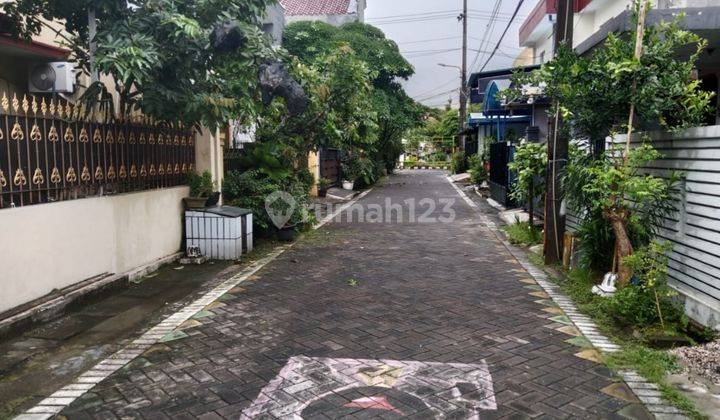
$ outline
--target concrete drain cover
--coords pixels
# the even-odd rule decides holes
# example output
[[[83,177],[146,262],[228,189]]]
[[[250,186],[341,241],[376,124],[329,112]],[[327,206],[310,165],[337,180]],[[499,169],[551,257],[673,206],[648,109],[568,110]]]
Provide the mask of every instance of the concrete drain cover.
[[[479,418],[481,410],[493,410],[497,408],[490,374],[486,363],[468,364],[386,360],[318,358],[299,356],[291,358],[276,377],[266,386],[248,409],[243,412],[241,419],[248,419],[268,417],[298,419],[321,418],[338,418],[350,414],[357,417],[378,418],[399,418],[421,413],[430,417]]]

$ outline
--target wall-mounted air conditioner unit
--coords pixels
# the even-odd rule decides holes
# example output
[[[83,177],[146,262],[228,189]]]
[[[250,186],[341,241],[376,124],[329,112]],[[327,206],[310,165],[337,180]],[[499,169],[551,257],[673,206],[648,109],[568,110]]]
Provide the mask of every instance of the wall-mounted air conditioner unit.
[[[67,62],[52,62],[34,65],[30,68],[29,77],[29,91],[40,93],[73,93],[75,81],[74,68],[74,64]]]

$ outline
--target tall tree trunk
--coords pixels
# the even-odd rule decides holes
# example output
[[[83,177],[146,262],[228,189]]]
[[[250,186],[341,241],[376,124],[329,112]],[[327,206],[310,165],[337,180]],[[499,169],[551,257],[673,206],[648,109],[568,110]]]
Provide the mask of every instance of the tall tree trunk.
[[[628,284],[633,274],[632,270],[623,262],[623,258],[632,255],[633,251],[633,248],[628,235],[626,222],[627,217],[623,212],[619,214],[616,212],[609,212],[608,217],[611,223],[616,239],[616,244],[618,263],[618,281],[621,286],[624,286]]]
[[[529,223],[531,228],[534,228],[534,180],[532,180],[529,187]]]

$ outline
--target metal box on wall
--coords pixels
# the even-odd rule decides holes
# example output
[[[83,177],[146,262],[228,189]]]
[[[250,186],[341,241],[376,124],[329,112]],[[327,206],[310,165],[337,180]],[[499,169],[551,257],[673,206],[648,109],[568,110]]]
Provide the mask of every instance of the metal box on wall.
[[[253,250],[253,215],[249,210],[228,206],[219,206],[202,209],[186,210],[185,215],[186,248],[198,247],[203,255],[209,259],[226,260],[232,260],[239,259],[242,254]]]

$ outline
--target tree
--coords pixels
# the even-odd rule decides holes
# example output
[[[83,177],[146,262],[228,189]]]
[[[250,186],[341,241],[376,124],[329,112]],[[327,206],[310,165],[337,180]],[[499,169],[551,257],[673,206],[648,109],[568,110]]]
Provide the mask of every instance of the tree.
[[[534,203],[535,199],[540,193],[537,188],[535,180],[538,178],[544,178],[547,166],[547,149],[544,144],[529,142],[524,142],[515,149],[513,161],[507,166],[518,174],[513,186],[512,193],[514,199],[520,201],[526,201],[529,206],[529,217],[530,227],[533,228],[534,216]]]
[[[387,39],[382,31],[370,25],[359,23],[349,23],[338,28],[322,22],[299,22],[288,25],[285,31],[283,43],[289,53],[299,58],[301,62],[310,65],[323,57],[344,46],[349,46],[357,58],[365,63],[371,77],[372,88],[371,97],[373,108],[377,116],[377,141],[371,150],[365,150],[375,162],[377,171],[384,168],[390,171],[394,168],[396,160],[402,152],[402,136],[405,131],[419,124],[423,111],[422,107],[409,98],[397,80],[406,79],[414,73],[414,69],[400,53],[396,43]]]
[[[236,117],[254,113],[259,102],[255,88],[258,65],[274,55],[268,41],[259,28],[258,19],[264,12],[268,0],[135,0],[129,7],[125,1],[111,0],[18,0],[0,6],[6,17],[7,30],[16,36],[27,38],[38,33],[46,20],[62,22],[68,34],[66,38],[82,71],[91,75],[87,9],[94,8],[97,19],[97,49],[93,58],[97,71],[112,76],[119,96],[120,115],[128,115],[138,110],[157,119],[214,126]],[[243,49],[222,54],[215,53],[210,46],[210,33],[215,26],[231,20],[239,23],[245,43]],[[88,87],[85,100],[102,98],[104,106],[112,105],[107,86],[97,83]]]
[[[587,167],[568,170],[571,180],[583,184],[572,189],[580,195],[569,200],[582,202],[581,206],[591,210],[593,215],[601,215],[612,228],[615,238],[616,260],[619,264],[619,283],[628,284],[633,270],[624,260],[633,253],[633,230],[654,230],[652,223],[636,223],[640,220],[656,219],[670,209],[672,200],[672,186],[665,180],[641,173],[640,167],[661,156],[650,146],[643,146],[635,151],[615,151],[603,154],[605,137],[626,128],[628,124],[628,109],[636,110],[638,127],[646,129],[658,126],[671,130],[701,124],[705,117],[713,94],[701,91],[699,81],[692,79],[692,69],[707,43],[694,33],[681,29],[679,18],[647,28],[639,39],[642,49],[642,55],[635,54],[636,32],[629,37],[610,34],[604,45],[589,57],[580,57],[568,48],[561,50],[556,59],[531,74],[514,75],[515,89],[506,93],[510,99],[522,96],[522,85],[533,84],[543,87],[546,94],[557,100],[575,138],[587,142],[596,161]],[[636,19],[640,8],[640,0],[635,3]],[[688,56],[681,53],[689,48],[693,52]]]

